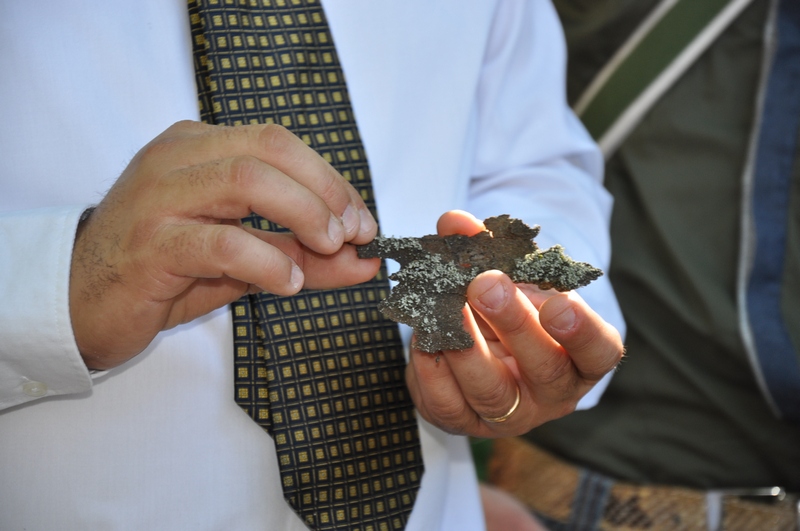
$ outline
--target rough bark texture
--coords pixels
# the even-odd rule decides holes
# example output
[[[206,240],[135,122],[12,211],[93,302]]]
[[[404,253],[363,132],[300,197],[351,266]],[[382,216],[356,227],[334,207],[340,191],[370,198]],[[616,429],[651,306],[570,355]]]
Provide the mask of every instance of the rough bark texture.
[[[386,317],[411,326],[415,332],[415,348],[431,353],[443,350],[460,350],[473,346],[473,339],[462,327],[462,309],[466,301],[467,286],[479,274],[488,270],[501,270],[517,283],[535,284],[541,288],[568,291],[588,284],[603,274],[600,270],[586,263],[574,261],[564,254],[562,247],[556,246],[541,252],[533,240],[539,231],[539,226],[529,227],[520,220],[501,215],[484,220],[487,230],[470,237],[459,235],[445,236],[430,235],[419,238],[394,238],[378,237],[368,244],[358,247],[358,256],[362,258],[389,258],[398,262],[402,268],[389,278],[398,282],[386,299],[381,302],[379,308]]]

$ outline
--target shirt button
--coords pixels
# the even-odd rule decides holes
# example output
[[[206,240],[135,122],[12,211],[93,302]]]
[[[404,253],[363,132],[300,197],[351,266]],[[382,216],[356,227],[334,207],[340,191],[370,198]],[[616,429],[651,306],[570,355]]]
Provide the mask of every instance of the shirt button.
[[[48,390],[47,385],[41,382],[35,381],[27,381],[23,386],[23,392],[28,396],[36,398],[40,397],[45,396]]]

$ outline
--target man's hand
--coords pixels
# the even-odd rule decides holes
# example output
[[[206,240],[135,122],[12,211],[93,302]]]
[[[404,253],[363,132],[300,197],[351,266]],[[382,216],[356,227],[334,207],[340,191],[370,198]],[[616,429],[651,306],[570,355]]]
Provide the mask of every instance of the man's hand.
[[[368,243],[377,233],[377,225],[355,189],[321,157],[286,129],[275,125],[232,127],[211,126],[193,122],[177,122],[139,152],[88,219],[79,228],[73,253],[70,281],[70,310],[76,341],[88,368],[109,369],[126,361],[145,349],[158,332],[190,321],[249,293],[264,290],[284,296],[306,288],[337,287],[366,281],[377,273],[379,260],[358,260],[353,244]],[[290,229],[292,234],[279,234],[243,227],[239,220],[253,212]]]
[[[604,375],[615,367],[624,354],[620,334],[588,306],[575,292],[561,293],[544,292],[532,286],[516,285],[500,271],[488,271],[475,278],[467,289],[468,303],[464,310],[464,325],[476,341],[472,348],[459,351],[443,351],[438,357],[412,349],[406,376],[412,397],[421,415],[427,420],[449,432],[484,437],[494,437],[520,435],[545,422],[570,413],[579,401]],[[485,229],[480,221],[465,212],[452,211],[441,217],[437,228],[440,235],[457,234],[471,235]],[[513,409],[502,423],[485,419],[503,419]]]

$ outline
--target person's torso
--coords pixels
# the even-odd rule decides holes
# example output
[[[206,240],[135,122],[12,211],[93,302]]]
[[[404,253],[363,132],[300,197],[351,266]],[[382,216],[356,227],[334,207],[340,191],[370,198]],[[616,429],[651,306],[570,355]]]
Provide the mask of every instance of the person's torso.
[[[158,336],[143,355],[96,381],[91,393],[42,400],[0,412],[0,529],[306,529],[283,501],[273,441],[233,402],[233,345],[229,311],[224,309]],[[4,120],[0,126],[3,160],[0,175],[0,211],[98,202],[138,149],[178,119],[198,119],[186,1],[86,2],[47,7],[11,2],[0,7],[0,88]],[[430,55],[431,41],[423,36],[441,28],[443,13],[419,23],[409,5],[364,6],[330,1],[325,5],[335,39],[342,35],[340,53],[373,169],[383,227],[405,234],[434,230],[437,215],[464,202],[468,183],[465,151],[476,135],[471,134],[475,93],[495,4],[490,1],[466,13],[456,1],[446,7],[472,30],[436,45],[442,55]],[[483,527],[477,491],[465,442],[426,425],[421,433],[426,471],[410,528],[434,529],[451,524]],[[396,76],[397,69],[373,64],[385,55],[402,64],[420,61],[417,72],[442,72],[436,84]],[[359,18],[367,13],[384,15],[379,25],[358,31]],[[407,107],[421,105],[427,124],[422,128]],[[385,89],[385,101],[373,103],[369,98]],[[411,196],[418,210],[410,216],[407,205]],[[421,185],[438,188],[424,195],[418,193]],[[390,150],[386,144],[400,138],[406,140]]]

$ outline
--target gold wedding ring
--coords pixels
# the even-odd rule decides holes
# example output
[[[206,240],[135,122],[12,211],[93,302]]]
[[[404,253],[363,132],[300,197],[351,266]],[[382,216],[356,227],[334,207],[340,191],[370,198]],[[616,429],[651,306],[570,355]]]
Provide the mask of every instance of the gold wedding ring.
[[[516,391],[516,398],[514,403],[507,413],[501,416],[497,417],[488,417],[480,416],[480,418],[486,422],[493,423],[501,423],[506,421],[516,410],[520,403],[521,394],[519,386],[517,384]]]

